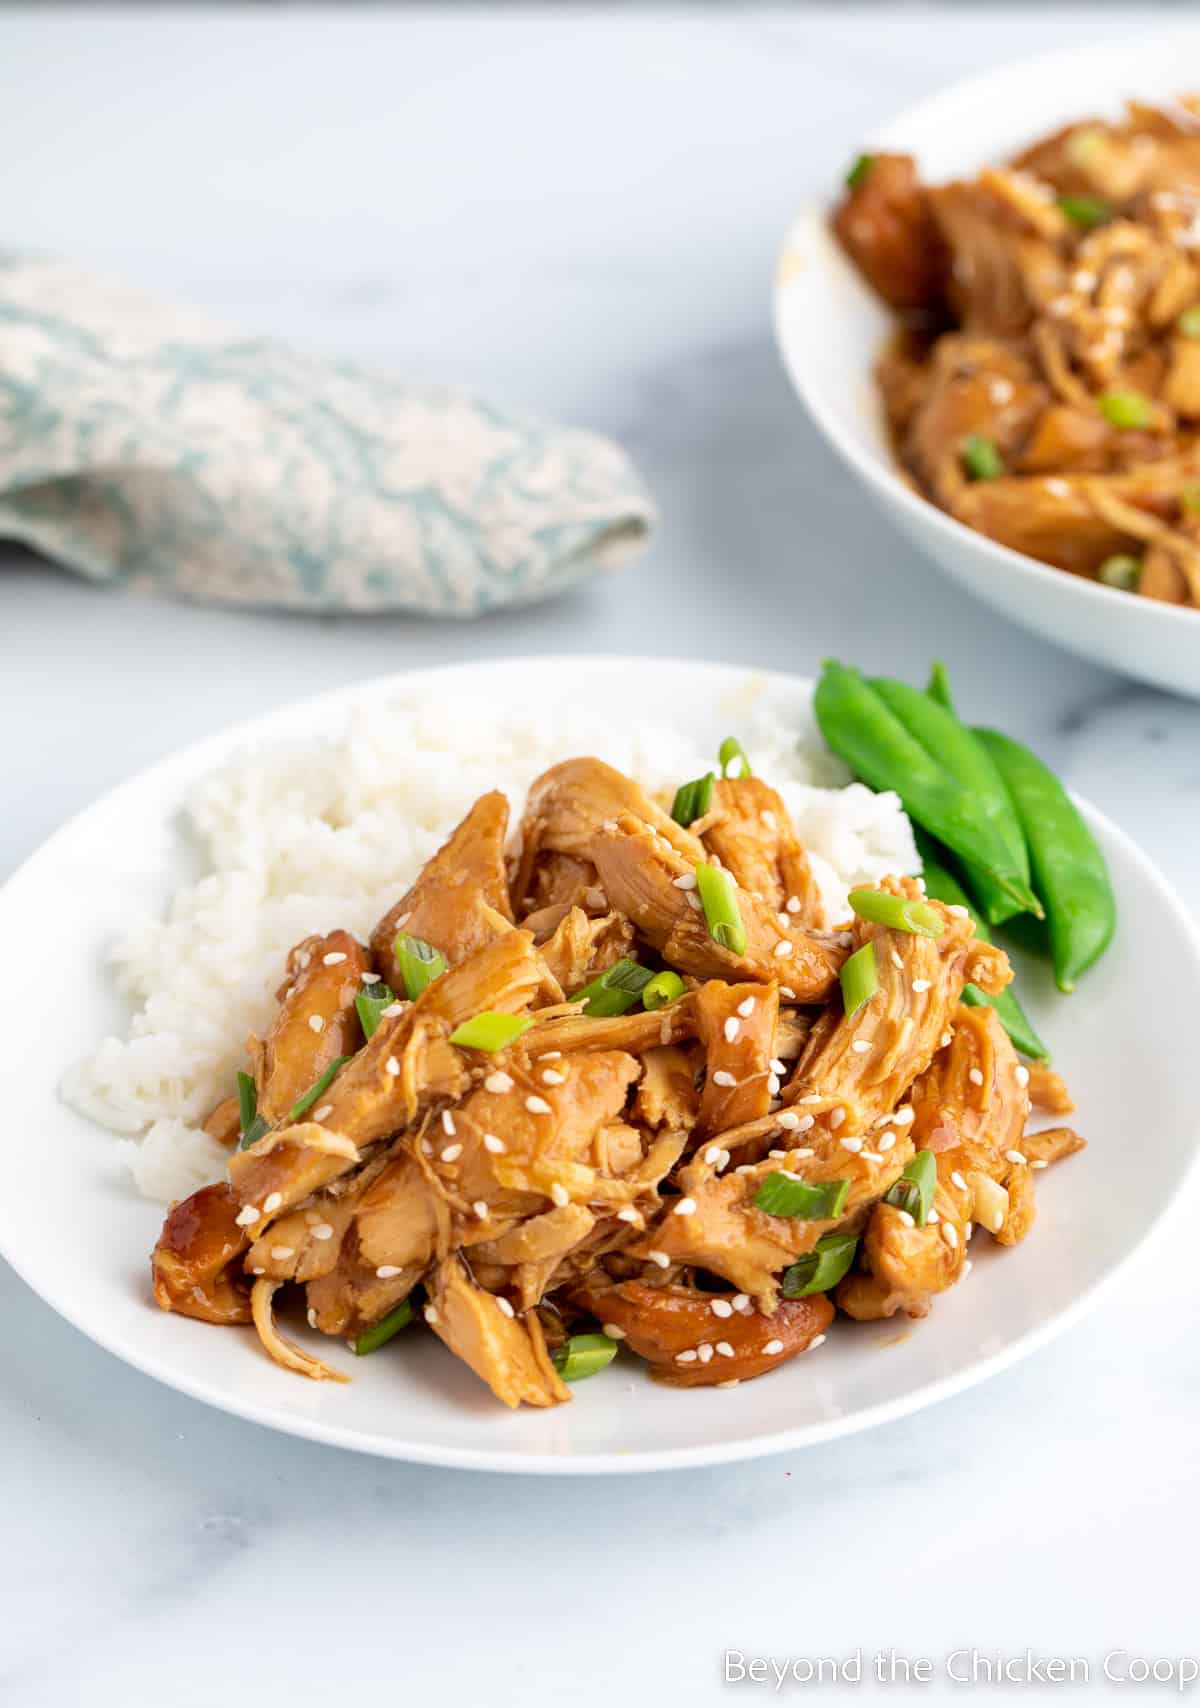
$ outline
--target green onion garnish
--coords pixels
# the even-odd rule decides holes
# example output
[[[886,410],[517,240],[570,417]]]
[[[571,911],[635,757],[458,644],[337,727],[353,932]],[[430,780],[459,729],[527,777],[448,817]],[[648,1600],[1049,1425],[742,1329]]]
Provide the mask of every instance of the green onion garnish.
[[[329,1085],[342,1065],[352,1058],[348,1056],[339,1056],[332,1061],[310,1088],[295,1101],[288,1112],[287,1120],[291,1123],[295,1121],[312,1106]]]
[[[817,1183],[804,1181],[782,1172],[776,1172],[764,1177],[753,1200],[754,1207],[771,1215],[809,1220],[833,1219],[842,1213],[850,1190],[850,1180],[843,1179]]]
[[[1110,424],[1120,429],[1136,429],[1148,427],[1154,419],[1154,405],[1143,394],[1129,390],[1112,390],[1099,395],[1098,404],[1101,412]]]
[[[784,1297],[797,1298],[830,1290],[845,1276],[853,1261],[858,1243],[856,1235],[832,1232],[821,1237],[812,1251],[803,1255],[783,1273],[781,1290]]]
[[[674,798],[671,815],[676,822],[685,828],[707,813],[710,807],[715,773],[709,772],[702,777],[686,783],[679,787]]]
[[[959,448],[960,460],[967,476],[974,481],[982,480],[987,481],[999,478],[1005,474],[1005,464],[994,441],[985,435],[973,432],[963,439]]]
[[[401,932],[395,939],[394,956],[400,969],[407,997],[415,1001],[426,987],[447,970],[447,963],[440,951],[423,939]]]
[[[238,1092],[241,1132],[239,1149],[246,1150],[269,1131],[269,1123],[257,1114],[257,1094],[254,1080],[250,1074],[240,1071],[236,1075]]]
[[[839,975],[843,996],[845,1018],[849,1019],[876,993],[878,983],[875,945],[873,941],[865,944],[844,962]]]
[[[364,1356],[373,1352],[392,1338],[412,1321],[415,1314],[411,1299],[406,1298],[382,1318],[362,1332],[352,1344],[355,1355]]]
[[[624,1014],[635,1006],[652,977],[651,971],[630,958],[622,958],[594,980],[573,995],[570,1000],[585,1003],[584,1013],[590,1017],[610,1017]]]
[[[582,1380],[599,1372],[611,1362],[617,1351],[617,1342],[601,1332],[573,1335],[552,1353],[552,1361],[560,1376],[567,1382]]]
[[[937,1181],[936,1159],[932,1151],[922,1150],[917,1152],[897,1180],[884,1196],[884,1202],[912,1215],[918,1227],[926,1224],[933,1205]]]
[[[1179,500],[1181,509],[1185,514],[1192,515],[1200,514],[1200,482],[1187,482],[1180,489]]]
[[[378,1028],[383,1011],[397,1000],[387,983],[377,981],[357,993],[355,1003],[365,1040],[369,1040]]]
[[[752,767],[739,741],[733,736],[724,739],[720,745],[718,756],[722,778],[728,777],[730,765],[737,761],[740,767],[737,773],[738,778],[750,778],[753,774]]]
[[[654,1011],[674,1001],[684,994],[686,988],[683,979],[676,973],[670,970],[663,970],[653,976],[642,989],[642,1000],[644,1009]]]
[[[509,1014],[496,1011],[483,1011],[460,1025],[450,1034],[449,1042],[458,1046],[491,1053],[505,1049],[535,1024],[530,1017]]]
[[[939,938],[944,928],[942,918],[936,910],[927,903],[908,899],[875,889],[859,889],[851,892],[848,899],[852,910],[863,919],[905,932]]]
[[[1141,562],[1137,557],[1127,554],[1114,554],[1105,559],[1097,569],[1097,577],[1105,586],[1127,591],[1136,591],[1141,572]]]
[[[1190,307],[1181,314],[1177,321],[1178,331],[1184,336],[1190,339],[1200,339],[1200,303]]]
[[[744,954],[746,947],[746,935],[737,900],[737,886],[732,877],[724,868],[701,862],[694,869],[697,882],[697,889],[710,935],[717,944],[737,955]]]
[[[845,184],[848,189],[854,190],[861,186],[866,180],[873,165],[873,156],[866,154],[860,154],[855,161],[845,177]]]
[[[1084,229],[1093,229],[1110,221],[1115,217],[1115,210],[1110,202],[1098,195],[1084,194],[1062,194],[1057,199],[1057,206],[1072,223]]]

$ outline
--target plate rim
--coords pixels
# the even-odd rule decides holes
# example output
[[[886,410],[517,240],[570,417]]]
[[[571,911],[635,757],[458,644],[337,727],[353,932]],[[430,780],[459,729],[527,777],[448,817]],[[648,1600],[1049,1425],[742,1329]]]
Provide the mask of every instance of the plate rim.
[[[1181,1215],[1200,1175],[1200,1105],[1196,1106],[1191,1151],[1173,1195],[1104,1273],[1057,1313],[996,1351],[973,1359],[962,1368],[844,1416],[719,1443],[642,1451],[515,1454],[503,1449],[431,1445],[327,1423],[244,1398],[178,1372],[103,1325],[82,1327],[55,1282],[36,1277],[13,1249],[0,1202],[0,1255],[31,1291],[80,1334],[143,1375],[217,1410],[283,1434],[380,1458],[449,1469],[541,1476],[630,1475],[747,1461],[851,1436],[931,1407],[980,1384],[1041,1349],[1084,1318]],[[32,869],[92,811],[118,803],[123,794],[242,747],[302,715],[306,717],[333,703],[348,711],[362,701],[410,691],[431,679],[496,670],[580,668],[623,671],[633,666],[707,673],[794,689],[812,689],[812,678],[798,673],[710,659],[614,654],[550,653],[472,660],[373,677],[293,700],[250,719],[236,721],[177,749],[96,796],[42,841],[0,886],[0,919]],[[1172,884],[1132,837],[1097,808],[1071,792],[1089,820],[1123,852],[1141,881],[1156,893],[1200,970],[1200,928]]]

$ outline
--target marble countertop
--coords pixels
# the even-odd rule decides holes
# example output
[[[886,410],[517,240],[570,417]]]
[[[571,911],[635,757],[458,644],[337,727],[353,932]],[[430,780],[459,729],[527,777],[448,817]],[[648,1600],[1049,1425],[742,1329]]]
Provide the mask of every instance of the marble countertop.
[[[1148,12],[895,7],[819,10],[251,11],[4,12],[0,228],[6,241],[67,252],[201,302],[240,322],[611,431],[634,451],[659,498],[664,521],[651,553],[628,572],[555,604],[470,625],[235,614],[97,591],[27,555],[0,555],[0,878],[67,815],[174,746],[310,689],[423,664],[518,652],[667,651],[807,670],[852,635],[855,658],[918,674],[934,651],[952,658],[972,712],[1034,739],[1075,785],[1140,838],[1194,907],[1200,907],[1200,706],[1166,698],[1063,655],[985,612],[935,574],[865,503],[793,403],[772,347],[767,300],[773,253],[793,206],[828,183],[874,118],[961,73],[1026,49],[1145,26]],[[89,1345],[0,1266],[0,1449],[5,1547],[0,1554],[0,1701],[17,1708],[256,1700],[391,1699],[466,1705],[727,1701],[722,1652],[807,1657],[886,1649],[935,1659],[934,1683],[861,1688],[927,1699],[953,1693],[940,1661],[954,1647],[1099,1658],[1110,1649],[1166,1657],[1197,1647],[1189,1539],[1200,1517],[1200,1476],[1189,1427],[1200,1382],[1195,1275],[1187,1252],[1166,1244],[1138,1263],[1103,1311],[1021,1366],[936,1410],[839,1444],[734,1468],[604,1483],[509,1480],[379,1463],[269,1434],[173,1395]]]

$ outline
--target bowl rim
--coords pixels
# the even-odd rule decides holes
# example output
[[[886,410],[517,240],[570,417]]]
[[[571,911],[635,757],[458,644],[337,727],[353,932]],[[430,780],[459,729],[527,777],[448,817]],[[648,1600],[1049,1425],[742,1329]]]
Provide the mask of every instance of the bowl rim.
[[[792,219],[776,257],[773,278],[773,328],[783,364],[810,418],[845,461],[877,494],[944,539],[948,547],[970,548],[996,568],[1009,570],[1033,587],[1054,585],[1067,598],[1077,597],[1097,611],[1122,609],[1143,626],[1164,634],[1200,617],[1200,608],[1136,598],[1008,547],[962,523],[911,486],[896,463],[876,459],[860,448],[826,409],[809,382],[808,372],[790,333],[791,262],[797,251],[814,260],[810,237],[814,229],[824,241],[824,257],[817,251],[822,267],[830,255],[853,267],[831,233],[828,206],[810,199]],[[912,126],[936,122],[939,107],[953,105],[973,94],[987,100],[993,85],[1025,72],[1067,69],[1077,78],[1081,62],[1156,49],[1184,39],[1200,47],[1200,23],[1182,23],[1145,34],[1108,37],[1081,48],[1060,48],[1015,58],[952,81],[898,112],[871,133],[877,144],[908,146],[904,134]],[[878,393],[872,377],[872,397],[878,405]]]

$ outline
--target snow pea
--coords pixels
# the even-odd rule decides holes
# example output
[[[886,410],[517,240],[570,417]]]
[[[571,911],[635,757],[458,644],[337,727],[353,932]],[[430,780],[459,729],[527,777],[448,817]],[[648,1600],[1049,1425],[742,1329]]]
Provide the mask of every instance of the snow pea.
[[[1024,835],[1001,775],[977,738],[937,699],[902,682],[885,678],[875,678],[869,683],[913,736],[923,744],[971,797],[975,813],[989,824],[998,846],[1004,849],[1006,882],[986,864],[966,859],[968,876],[980,910],[993,925],[1024,911],[1040,916],[1043,908],[1030,887],[1030,870]]]
[[[814,694],[814,712],[825,741],[872,789],[896,792],[909,815],[963,859],[988,870],[1019,907],[1027,907],[1031,891],[1018,865],[1014,867],[1007,838],[997,832],[990,818],[980,810],[975,796],[901,720],[881,695],[856,670],[827,659]],[[921,694],[923,704],[950,724],[952,741],[958,726],[955,720]]]
[[[994,730],[978,729],[977,733],[1006,782],[1028,845],[1034,881],[1046,909],[1051,950],[1057,985],[1064,992],[1073,991],[1077,978],[1096,962],[1111,942],[1116,922],[1116,906],[1103,855],[1060,782],[1036,755],[1016,741]]]
[[[1049,1051],[1038,1036],[1011,987],[992,997],[972,984],[964,986],[962,1000],[970,1006],[992,1006],[1015,1048],[1022,1054],[1034,1060],[1046,1062],[1050,1060]],[[927,894],[947,906],[964,906],[974,923],[976,936],[984,942],[991,941],[988,927],[945,862],[941,850],[919,827],[915,827],[916,843],[923,862],[923,873]]]

